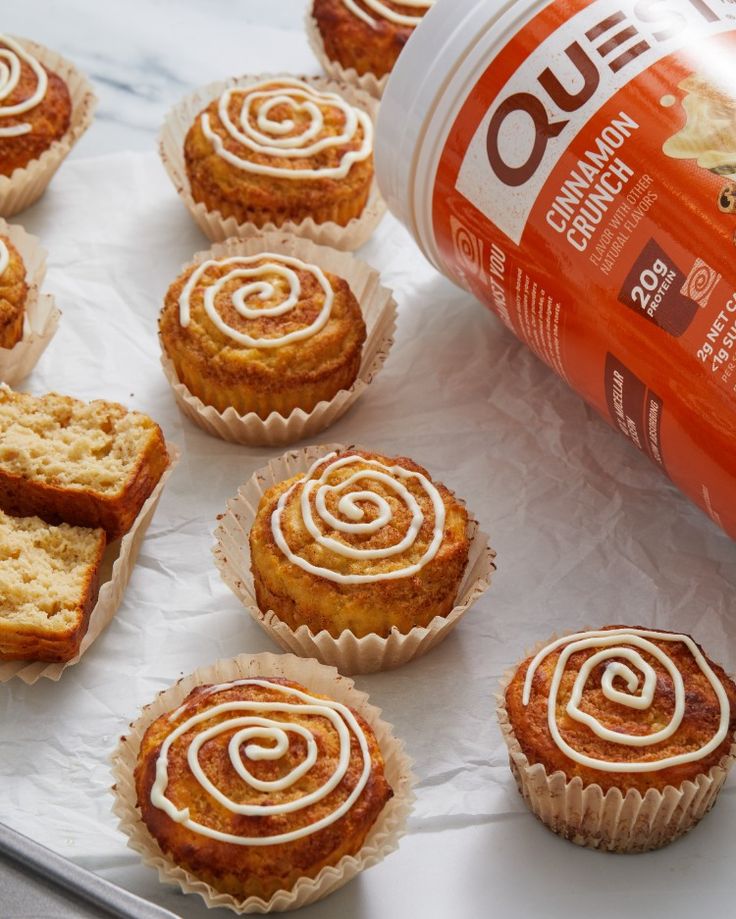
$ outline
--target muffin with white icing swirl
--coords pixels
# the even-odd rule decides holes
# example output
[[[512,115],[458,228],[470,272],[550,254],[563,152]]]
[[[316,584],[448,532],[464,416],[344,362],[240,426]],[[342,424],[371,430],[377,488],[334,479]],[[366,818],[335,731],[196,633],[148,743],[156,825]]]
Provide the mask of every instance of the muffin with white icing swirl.
[[[193,394],[222,413],[232,407],[240,416],[253,412],[265,420],[273,411],[287,418],[296,407],[309,413],[320,401],[332,399],[339,390],[351,387],[359,371],[366,329],[361,309],[347,281],[295,256],[265,252],[248,255],[213,257],[186,269],[168,290],[159,323],[162,347],[172,362],[178,379]]]
[[[324,631],[337,638],[347,630],[359,638],[371,634],[387,637],[395,631],[404,634],[452,611],[468,559],[467,510],[443,484],[433,482],[428,472],[410,459],[350,449],[321,457],[308,472],[275,485],[263,494],[250,535],[251,560],[258,606],[264,613],[271,611],[294,631],[304,624],[314,635]]]
[[[328,59],[337,63],[343,68],[355,70],[358,75],[372,74],[380,78],[390,73],[399,55],[415,29],[436,0],[320,0],[313,0],[312,15]]]
[[[692,828],[713,804],[733,759],[736,724],[736,685],[689,635],[641,627],[611,626],[570,634],[550,642],[516,668],[499,701],[499,718],[510,753],[510,764],[521,791],[534,813],[554,832],[580,844],[612,851],[645,851],[663,846]]]
[[[26,282],[26,269],[21,255],[7,236],[0,235],[0,348],[9,349],[19,342],[23,335],[25,313],[28,296],[28,286]]]
[[[367,203],[373,180],[373,123],[367,111],[353,105],[336,92],[323,90],[303,80],[286,77],[274,78],[228,88],[197,115],[184,140],[185,169],[193,199],[226,219],[233,216],[239,224],[251,223],[259,227],[313,219],[317,224],[333,221],[342,226],[361,215]]]
[[[40,156],[56,141],[62,138],[70,125],[72,106],[69,90],[64,79],[44,66],[26,45],[8,36],[0,35],[0,176],[10,176],[16,169],[25,167]]]
[[[136,800],[146,827],[169,858],[218,891],[242,899],[258,896],[267,902],[278,890],[291,890],[300,878],[315,878],[325,866],[336,866],[344,856],[358,853],[393,792],[385,776],[381,750],[371,727],[354,709],[284,678],[258,677],[196,687],[177,710],[163,715],[151,724],[142,740],[135,773]]]

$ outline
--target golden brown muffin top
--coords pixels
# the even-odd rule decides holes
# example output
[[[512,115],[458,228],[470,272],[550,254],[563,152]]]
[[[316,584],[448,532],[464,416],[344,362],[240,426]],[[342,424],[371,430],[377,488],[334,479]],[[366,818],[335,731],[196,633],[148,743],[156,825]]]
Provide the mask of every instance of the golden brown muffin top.
[[[512,730],[530,764],[541,763],[549,775],[561,769],[569,779],[579,776],[585,785],[596,783],[603,788],[639,789],[643,795],[648,787],[678,786],[684,781],[706,773],[728,753],[736,730],[736,686],[721,667],[709,660],[689,636],[641,627],[611,626],[602,629],[568,635],[521,663],[506,691],[506,705]],[[629,738],[660,738],[636,744]],[[548,722],[552,711],[554,728]]]
[[[257,381],[260,388],[283,388],[297,381],[315,381],[328,374],[349,355],[361,349],[367,335],[361,310],[346,281],[300,259],[273,253],[260,253],[256,255],[213,259],[186,269],[168,289],[160,319],[162,341],[168,354],[181,350],[205,366],[209,377],[220,377],[225,381]]]
[[[26,269],[21,255],[7,236],[0,235],[0,328],[11,322],[25,309],[28,293],[28,287],[26,283]]]
[[[297,78],[275,78],[243,87],[232,87],[210,103],[196,118],[185,141],[188,158],[200,158],[208,150],[243,175],[265,179],[307,182],[344,179],[357,164],[372,161],[373,129],[370,116],[335,93],[318,89]]]
[[[309,575],[344,584],[366,584],[411,578],[426,567],[440,565],[461,546],[467,555],[467,511],[444,485],[433,482],[426,470],[407,457],[388,457],[378,453],[349,449],[341,453],[329,454],[315,464],[310,472],[278,484],[265,493],[260,504],[256,524],[260,519],[264,537],[275,544],[290,561]]]
[[[33,50],[26,50],[25,46],[8,36],[0,36],[0,89],[12,89],[0,102],[0,175],[11,175],[16,168],[23,168],[32,160],[37,158],[68,130],[71,117],[71,98],[65,81],[55,73],[39,63]]]
[[[433,4],[434,0],[415,0],[412,4],[398,3],[393,0],[313,0],[312,14],[323,40],[328,57],[339,62],[344,68],[354,67],[359,74],[372,73],[380,78],[391,71],[401,51],[424,15]]]
[[[222,880],[230,892],[275,891],[294,873],[307,875],[353,836],[361,841],[392,793],[383,773],[383,759],[373,732],[358,712],[287,679],[260,677],[195,688],[177,711],[160,716],[145,732],[135,773],[138,802],[149,830],[172,858],[216,885]],[[252,844],[249,839],[270,840],[267,844]],[[165,756],[165,771],[156,775]]]

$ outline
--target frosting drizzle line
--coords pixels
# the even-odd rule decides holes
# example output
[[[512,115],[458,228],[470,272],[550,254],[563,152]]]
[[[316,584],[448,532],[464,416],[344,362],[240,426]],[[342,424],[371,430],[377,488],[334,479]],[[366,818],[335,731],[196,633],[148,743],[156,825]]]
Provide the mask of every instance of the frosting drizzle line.
[[[149,795],[152,805],[166,812],[171,819],[197,833],[223,842],[251,846],[266,846],[290,842],[310,835],[334,823],[347,813],[363,792],[371,772],[371,758],[365,734],[351,710],[343,704],[262,679],[244,679],[209,687],[207,695],[238,686],[263,686],[286,696],[297,696],[303,704],[288,702],[231,701],[222,703],[190,717],[169,734],[161,747],[156,763],[156,777]],[[349,796],[336,808],[317,821],[294,830],[269,836],[239,836],[209,827],[192,819],[188,808],[178,809],[167,796],[169,752],[173,743],[189,731],[197,731],[187,750],[187,764],[201,787],[223,807],[234,814],[261,817],[298,812],[323,800],[340,784],[348,770],[351,754],[351,737],[357,741],[362,761],[361,775]],[[237,803],[219,790],[203,771],[199,761],[199,751],[204,743],[225,732],[235,730],[228,744],[229,759],[238,776],[251,788],[269,797],[271,793],[291,788],[317,764],[319,752],[313,733],[305,726],[277,717],[291,714],[313,715],[328,720],[339,737],[338,760],[334,771],[322,785],[310,793],[279,804]],[[307,753],[305,759],[278,780],[259,780],[250,771],[245,761],[278,760],[288,753],[290,731],[306,741]],[[237,713],[201,731],[199,726],[220,715]],[[188,707],[186,703],[168,717],[171,722],[177,720]]]
[[[14,117],[29,111],[39,104],[45,96],[48,84],[47,73],[35,58],[23,49],[20,44],[7,36],[0,34],[0,119]],[[26,63],[33,71],[36,78],[36,88],[29,97],[13,105],[5,104],[5,100],[11,95],[18,85],[21,75],[21,62]],[[33,128],[25,121],[15,125],[4,125],[0,121],[0,137],[14,137],[29,133]]]
[[[311,337],[320,331],[330,319],[334,297],[332,286],[320,268],[290,256],[267,253],[260,253],[250,256],[239,256],[204,261],[190,276],[179,297],[179,316],[181,326],[185,328],[191,324],[191,298],[194,290],[202,290],[205,313],[219,331],[240,344],[255,348],[275,348]],[[242,283],[231,295],[230,302],[237,313],[244,318],[287,316],[298,305],[302,292],[300,278],[293,269],[309,272],[315,277],[322,291],[323,301],[319,314],[311,324],[284,334],[266,338],[256,338],[238,330],[224,321],[217,310],[217,298],[226,284],[235,279],[242,279]],[[249,297],[265,301],[280,296],[273,279],[274,275],[286,281],[289,291],[288,295],[274,306],[254,308],[248,305]],[[231,266],[232,268],[216,280],[209,282],[203,277],[209,268]]]
[[[381,0],[363,0],[365,6],[382,18],[395,24],[416,27],[422,20],[422,15],[415,16],[400,13]],[[354,0],[343,0],[343,4],[355,15],[373,28],[377,27],[377,21]],[[435,0],[401,0],[397,5],[420,9],[425,12],[434,4]]]
[[[727,736],[730,716],[730,704],[724,687],[693,640],[687,635],[631,628],[585,631],[566,636],[547,645],[532,660],[527,671],[522,696],[523,705],[529,704],[534,676],[541,662],[560,647],[565,645],[557,660],[550,685],[547,708],[549,730],[556,745],[566,756],[578,763],[601,771],[635,773],[656,771],[703,759],[717,748]],[[562,736],[557,725],[558,694],[568,660],[577,651],[597,648],[601,649],[586,660],[577,675],[565,711],[570,718],[584,724],[601,739],[629,747],[649,747],[673,737],[681,724],[685,713],[686,693],[682,675],[670,657],[650,639],[685,644],[716,694],[720,709],[719,726],[713,737],[698,749],[649,761],[609,761],[590,756],[574,749]],[[672,678],[675,700],[675,709],[669,723],[664,728],[646,735],[633,735],[609,729],[580,707],[585,686],[592,670],[600,664],[609,661],[601,681],[601,690],[607,699],[622,705],[644,711],[651,707],[656,689],[656,672],[636,649],[640,649],[660,662]],[[613,681],[617,676],[625,682],[628,694],[614,687]],[[636,694],[641,681],[630,665],[634,666],[644,677],[640,692]]]
[[[209,114],[205,112],[200,117],[201,130],[213,146],[217,155],[235,167],[251,173],[289,179],[345,178],[354,163],[365,160],[371,155],[373,147],[373,126],[369,114],[351,105],[336,93],[318,91],[302,80],[280,78],[244,87],[233,87],[223,92],[218,102],[218,119],[229,139],[247,151],[268,158],[302,159],[312,157],[331,149],[338,149],[356,140],[358,129],[362,129],[362,140],[358,149],[344,150],[337,166],[296,167],[292,168],[255,161],[239,155],[226,147],[221,135],[213,129]],[[324,130],[324,105],[339,110],[345,124],[339,133],[332,134]],[[277,106],[287,106],[294,116],[280,120],[270,115]],[[231,118],[230,109],[232,97],[241,98],[241,107],[237,119]],[[297,126],[296,115],[307,115],[307,124],[298,134],[291,134]],[[254,117],[253,108],[255,103],[260,103]]]
[[[445,507],[441,495],[431,481],[421,473],[352,455],[337,459],[334,452],[318,460],[305,475],[281,496],[271,519],[272,534],[281,552],[294,564],[308,572],[338,583],[355,584],[398,579],[414,575],[435,557],[444,537]],[[343,558],[366,560],[399,556],[413,548],[424,521],[424,514],[417,500],[404,483],[411,479],[418,481],[432,505],[434,518],[432,538],[425,552],[417,562],[390,571],[362,574],[347,574],[313,564],[292,550],[284,533],[281,521],[288,500],[298,487],[302,488],[299,503],[302,521],[315,542]],[[374,549],[359,549],[323,534],[315,521],[310,498],[314,494],[317,513],[322,523],[339,532],[350,534],[369,535],[392,523],[393,513],[387,500],[381,495],[367,488],[341,495],[336,508],[346,521],[329,512],[326,501],[329,494],[339,495],[358,482],[379,482],[388,487],[406,506],[411,514],[411,522],[403,538],[393,545]],[[364,466],[335,486],[328,481],[333,472],[352,464]],[[366,521],[359,502],[372,503],[378,513],[372,521]],[[325,461],[326,466],[318,478],[312,478],[314,471]]]

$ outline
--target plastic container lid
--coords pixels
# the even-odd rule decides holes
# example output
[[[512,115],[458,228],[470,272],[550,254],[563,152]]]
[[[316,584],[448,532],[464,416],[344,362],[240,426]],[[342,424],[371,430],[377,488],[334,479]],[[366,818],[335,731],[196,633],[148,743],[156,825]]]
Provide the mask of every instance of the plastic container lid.
[[[432,191],[440,155],[457,113],[480,75],[505,41],[550,0],[439,0],[425,16],[402,52],[392,73],[383,96],[377,125],[376,154],[377,179],[383,196],[392,212],[406,225],[429,260],[442,271],[432,229]]]

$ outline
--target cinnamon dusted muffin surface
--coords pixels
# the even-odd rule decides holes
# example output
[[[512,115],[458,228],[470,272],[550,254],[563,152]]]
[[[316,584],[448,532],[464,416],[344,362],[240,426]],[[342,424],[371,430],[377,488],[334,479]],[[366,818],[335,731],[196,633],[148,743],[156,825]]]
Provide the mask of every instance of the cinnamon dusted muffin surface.
[[[313,0],[312,14],[328,57],[346,69],[353,68],[360,76],[370,73],[380,78],[391,72],[401,52],[425,13],[431,6],[434,0],[415,0],[411,3],[398,3],[393,0]]]
[[[530,764],[541,764],[549,775],[561,770],[568,779],[579,777],[585,786],[596,784],[603,789],[638,790],[643,796],[649,788],[677,787],[708,772],[728,754],[736,729],[736,686],[719,665],[712,662],[688,636],[640,627],[613,626],[565,637],[521,663],[505,692],[506,711],[514,736]],[[553,734],[550,724],[551,710],[559,737]],[[597,654],[601,659],[586,671]],[[574,697],[577,682],[580,698]]]

